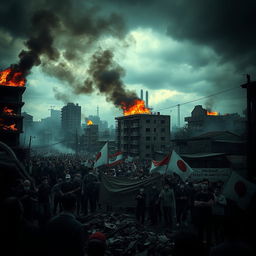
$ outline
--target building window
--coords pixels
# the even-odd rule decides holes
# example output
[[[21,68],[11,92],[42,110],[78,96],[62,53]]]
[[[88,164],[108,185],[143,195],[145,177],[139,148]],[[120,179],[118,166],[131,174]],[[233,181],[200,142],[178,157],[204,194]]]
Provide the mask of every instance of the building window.
[[[146,145],[146,149],[150,149],[150,145]]]
[[[165,137],[161,137],[161,141],[165,141]]]
[[[150,128],[146,128],[146,132],[150,132]]]
[[[146,157],[150,157],[150,154],[146,154]]]
[[[157,122],[155,119],[154,121],[155,125]]]
[[[148,135],[146,138],[146,141],[150,141],[150,137]]]
[[[161,124],[164,124],[165,122],[165,120],[161,120]]]
[[[156,132],[156,128],[154,128],[154,132]]]
[[[150,119],[148,119],[147,118],[146,123],[150,123]]]
[[[156,137],[154,137],[154,142],[156,139]]]
[[[161,132],[165,132],[165,128],[161,128]]]

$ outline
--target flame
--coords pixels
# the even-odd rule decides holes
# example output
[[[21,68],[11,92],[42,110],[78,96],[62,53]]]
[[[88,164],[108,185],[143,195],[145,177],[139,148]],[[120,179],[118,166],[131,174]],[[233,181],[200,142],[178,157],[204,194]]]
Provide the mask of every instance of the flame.
[[[207,115],[216,116],[220,114],[217,112],[208,112],[207,110]]]
[[[0,128],[2,128],[2,130],[9,131],[7,130],[12,131],[18,131],[17,127],[16,129],[16,124],[6,125],[3,123],[5,121],[2,119],[0,119]]]
[[[151,114],[151,113],[150,109],[145,107],[145,102],[143,100],[137,99],[135,99],[133,105],[129,106],[128,106],[123,102],[121,103],[122,105],[123,112],[124,116],[139,114]]]
[[[13,109],[9,109],[8,107],[4,107],[3,109],[3,113],[10,116],[14,116],[17,114],[15,114]]]
[[[87,125],[90,126],[88,125],[93,125],[93,122],[91,120],[87,120]]]
[[[25,86],[25,83],[26,81],[22,73],[23,72],[17,72],[10,68],[7,69],[2,71],[0,71],[0,85],[9,86],[17,87],[21,87]]]

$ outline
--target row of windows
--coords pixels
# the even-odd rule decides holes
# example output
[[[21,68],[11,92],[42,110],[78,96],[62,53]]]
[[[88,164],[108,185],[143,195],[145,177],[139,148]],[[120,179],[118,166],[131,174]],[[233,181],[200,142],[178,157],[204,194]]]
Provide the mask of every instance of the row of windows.
[[[146,132],[150,132],[150,128],[146,128]],[[161,128],[161,132],[165,132],[165,128]],[[156,132],[156,128],[154,128],[154,132]]]
[[[151,121],[152,120],[148,119],[147,118],[146,123],[150,123]],[[165,120],[161,120],[160,123],[163,124],[165,123]],[[157,122],[157,120],[154,120],[155,125]]]
[[[146,139],[146,141],[150,141],[150,138],[152,137],[147,136]],[[165,137],[161,137],[161,139],[160,137],[161,141],[165,141]],[[156,140],[156,137],[153,137],[153,140]]]

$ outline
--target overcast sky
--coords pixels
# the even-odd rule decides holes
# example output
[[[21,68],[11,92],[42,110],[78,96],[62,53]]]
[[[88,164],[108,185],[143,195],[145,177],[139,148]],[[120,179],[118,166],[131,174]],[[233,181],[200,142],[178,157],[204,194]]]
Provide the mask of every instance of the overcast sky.
[[[252,0],[171,0],[107,0],[103,1],[65,0],[61,1],[45,0],[34,1],[30,0],[2,0],[0,4],[0,65],[2,69],[19,62],[24,54],[37,51],[37,57],[27,75],[27,88],[23,98],[25,102],[23,110],[34,116],[35,121],[48,116],[51,106],[58,110],[69,101],[82,105],[82,116],[94,115],[98,104],[100,111],[100,117],[113,125],[115,116],[123,115],[117,103],[115,90],[121,90],[122,94],[133,95],[132,90],[139,96],[141,89],[149,91],[149,105],[155,111],[159,111],[163,114],[171,114],[173,124],[177,124],[177,108],[166,108],[206,96],[234,87],[235,88],[219,95],[181,106],[181,119],[190,114],[194,106],[199,104],[221,113],[241,113],[245,108],[245,90],[240,88],[241,83],[245,83],[245,74],[250,73],[254,80],[256,76],[255,68],[256,60],[256,31],[255,23],[256,1]],[[103,62],[103,57],[106,52],[111,53]],[[102,81],[108,81],[103,86]]]

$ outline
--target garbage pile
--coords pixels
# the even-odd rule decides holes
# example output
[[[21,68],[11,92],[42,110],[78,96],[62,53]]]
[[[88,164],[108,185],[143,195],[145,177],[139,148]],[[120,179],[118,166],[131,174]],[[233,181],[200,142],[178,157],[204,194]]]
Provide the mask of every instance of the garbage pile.
[[[151,256],[166,255],[170,255],[173,245],[172,233],[161,233],[155,232],[147,226],[142,226],[136,222],[134,215],[127,214],[113,213],[99,213],[94,215],[88,216],[81,220],[84,224],[85,228],[89,234],[99,231],[105,234],[107,238],[107,248],[106,255],[117,256],[126,255]]]

